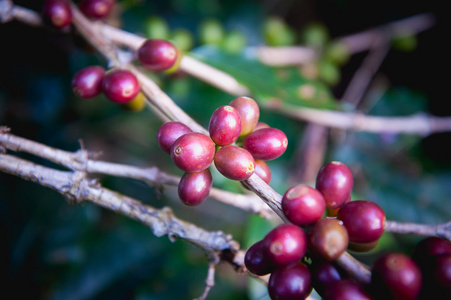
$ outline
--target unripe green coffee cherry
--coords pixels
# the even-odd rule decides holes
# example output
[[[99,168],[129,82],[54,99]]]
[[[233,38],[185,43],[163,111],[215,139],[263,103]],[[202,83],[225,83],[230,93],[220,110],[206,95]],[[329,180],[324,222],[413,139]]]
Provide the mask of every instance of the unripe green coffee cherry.
[[[273,46],[288,46],[294,44],[295,40],[295,35],[293,30],[285,23],[283,19],[274,16],[270,17],[265,21],[263,29],[264,37],[266,44]]]
[[[201,43],[204,44],[213,44],[220,45],[222,42],[224,38],[224,30],[223,26],[218,20],[214,19],[207,19],[202,22],[199,27],[199,38]]]
[[[329,34],[327,29],[323,24],[319,23],[312,23],[307,26],[303,31],[301,38],[302,43],[307,46],[314,47],[323,47],[329,40]]]
[[[189,51],[193,48],[194,44],[194,40],[193,35],[189,30],[182,28],[178,28],[173,31],[170,39],[176,47],[185,52]]]
[[[247,43],[247,41],[246,37],[242,32],[237,30],[234,30],[227,33],[222,43],[222,48],[228,53],[235,54],[239,53],[243,50]]]
[[[168,25],[166,21],[162,18],[157,16],[151,16],[146,20],[145,25],[145,33],[147,38],[152,39],[163,39],[167,40],[168,39],[170,34],[170,30]]]

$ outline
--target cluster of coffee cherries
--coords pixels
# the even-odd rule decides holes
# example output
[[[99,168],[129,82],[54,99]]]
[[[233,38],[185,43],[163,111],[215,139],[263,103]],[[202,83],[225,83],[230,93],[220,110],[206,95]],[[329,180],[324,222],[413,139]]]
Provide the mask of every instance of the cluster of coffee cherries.
[[[157,142],[161,149],[170,155],[172,160],[177,167],[185,172],[178,186],[178,194],[183,203],[193,206],[202,203],[209,194],[212,184],[212,178],[209,167],[213,162],[218,171],[228,179],[242,181],[248,179],[254,172],[268,184],[271,179],[271,172],[265,161],[276,159],[284,153],[288,144],[287,136],[280,130],[271,127],[264,123],[258,122],[260,114],[258,104],[250,97],[237,97],[227,105],[219,107],[212,113],[209,124],[209,135],[191,131],[189,127],[179,122],[166,122],[159,129],[157,133]]]
[[[282,198],[282,212],[290,223],[281,225],[273,229],[261,240],[250,247],[245,256],[245,264],[249,271],[259,276],[270,274],[268,289],[271,299],[305,299],[311,292],[314,286],[320,293],[325,295],[323,289],[316,282],[315,274],[319,261],[335,269],[333,262],[337,259],[349,248],[363,251],[371,249],[377,242],[383,233],[385,226],[385,215],[382,209],[374,202],[362,200],[351,201],[351,193],[353,186],[353,176],[347,165],[341,162],[333,161],[324,165],[318,173],[315,188],[302,184],[291,187],[284,194]],[[306,264],[306,255],[316,263]],[[363,292],[367,293],[357,283],[351,282]]]
[[[45,0],[42,11],[43,20],[48,24],[56,28],[62,29],[68,27],[72,22],[72,12],[70,6],[69,0]],[[82,0],[78,3],[78,7],[83,14],[89,18],[95,20],[100,20],[106,18],[110,13],[113,7],[116,2],[115,0]]]
[[[144,105],[144,101],[143,97],[137,98],[140,90],[140,85],[136,76],[130,71],[126,69],[116,68],[110,70],[106,72],[104,68],[100,66],[89,66],[77,72],[73,77],[71,85],[74,93],[78,96],[85,99],[94,97],[103,92],[108,99],[117,104],[128,104],[134,100],[141,109]],[[167,70],[174,66],[179,56],[175,47],[169,42],[165,40],[147,39],[140,47],[137,52],[137,57],[140,64],[148,70],[155,72],[159,72]],[[141,102],[136,100],[141,98]]]

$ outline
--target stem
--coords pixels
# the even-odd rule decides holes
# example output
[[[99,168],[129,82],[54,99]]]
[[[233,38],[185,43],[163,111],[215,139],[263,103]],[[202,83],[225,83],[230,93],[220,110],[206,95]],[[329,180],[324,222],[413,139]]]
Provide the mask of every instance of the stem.
[[[400,222],[387,221],[386,224],[385,231],[395,233],[405,234],[409,234],[421,236],[434,236],[446,239],[451,241],[451,222],[435,225],[420,224],[410,223],[398,223]]]

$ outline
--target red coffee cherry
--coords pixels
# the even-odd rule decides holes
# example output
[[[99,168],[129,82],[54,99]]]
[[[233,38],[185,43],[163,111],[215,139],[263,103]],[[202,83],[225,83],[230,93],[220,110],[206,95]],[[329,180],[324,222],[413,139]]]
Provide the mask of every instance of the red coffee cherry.
[[[386,223],[386,219],[384,211],[374,202],[362,200],[357,200],[346,203],[343,207],[341,207],[336,218],[342,220],[348,232],[350,241],[356,243],[371,243],[378,240],[382,235],[384,231]]]
[[[332,261],[338,259],[347,249],[349,240],[347,231],[340,220],[333,218],[324,218],[319,220],[315,223],[309,236],[309,245],[314,254],[328,261]]]
[[[240,116],[241,120],[241,127],[240,136],[245,136],[252,132],[257,124],[259,119],[260,113],[258,104],[256,103],[254,99],[247,97],[238,97],[231,101],[229,105],[235,108],[238,112]]]
[[[257,174],[265,183],[269,184],[271,180],[272,176],[271,170],[266,162],[261,160],[255,160],[255,174]]]
[[[273,229],[264,237],[262,246],[266,256],[272,265],[279,267],[285,267],[296,263],[305,256],[307,245],[307,240],[304,231],[298,226],[291,224],[283,224]]]
[[[268,274],[272,272],[274,268],[270,263],[264,254],[262,246],[263,241],[258,241],[249,248],[246,252],[244,260],[247,269],[254,274],[261,276]]]
[[[220,148],[216,153],[214,157],[214,162],[216,167],[221,174],[227,178],[234,180],[240,181],[248,179],[254,172],[255,168],[255,162],[251,154],[246,150],[242,148],[232,145],[228,145]]]
[[[74,94],[80,97],[85,99],[94,97],[98,95],[102,92],[102,81],[105,74],[104,68],[97,66],[89,66],[74,74],[71,84]]]
[[[316,188],[322,193],[325,200],[327,208],[335,208],[339,207],[344,204],[350,195],[352,190],[353,184],[353,177],[351,172],[347,165],[341,162],[333,161],[323,166],[318,173],[316,180]]]
[[[213,182],[211,173],[208,168],[202,171],[194,173],[185,173],[182,177],[179,183],[178,188],[178,193],[179,197],[184,204],[191,206],[195,206],[200,204],[206,199],[210,192]]]
[[[275,159],[279,157],[287,150],[288,140],[286,136],[281,130],[274,128],[265,128],[254,131],[247,136],[246,137],[243,142],[243,147],[251,153],[255,159],[262,160],[271,160]]]
[[[417,299],[421,288],[422,276],[419,268],[407,255],[400,253],[389,253],[376,259],[373,266],[371,281],[371,290],[377,299],[393,299],[412,300]]]
[[[270,128],[271,127],[267,124],[263,122],[258,122],[255,127],[253,131],[256,131],[260,129],[266,128]]]
[[[81,0],[78,6],[80,10],[83,14],[89,18],[96,19],[102,19],[108,16],[112,9],[115,3],[115,0]]]
[[[169,69],[176,63],[178,54],[176,48],[173,44],[168,41],[160,39],[148,39],[142,44],[138,50],[138,58],[142,65],[149,70],[155,72],[159,72],[164,71]]]
[[[347,199],[340,207],[334,208],[327,208],[326,206],[326,215],[329,217],[336,217],[340,208],[342,206],[347,203],[351,201],[351,195],[349,195]]]
[[[326,287],[323,299],[326,300],[371,300],[373,299],[364,289],[360,284],[356,282],[349,279],[344,279],[332,283],[330,286]]]
[[[72,14],[69,2],[66,0],[46,0],[43,5],[42,14],[45,23],[46,23],[57,28],[62,28],[67,26],[71,24],[72,20]]]
[[[113,102],[120,104],[130,101],[136,97],[140,90],[140,86],[138,81],[134,74],[128,70],[116,69],[106,73],[102,81],[102,90],[107,97],[109,99]]]
[[[268,285],[268,291],[272,300],[283,300],[306,299],[310,294],[312,290],[311,277],[309,270],[304,264],[300,262],[292,266],[278,269],[271,273]]]
[[[203,134],[194,132],[181,135],[173,144],[170,151],[171,159],[179,169],[189,173],[193,173],[202,171],[208,168],[213,161],[215,150],[215,145],[209,137]]]
[[[241,123],[240,116],[238,112],[234,107],[227,105],[218,108],[214,111],[210,119],[209,126],[209,133],[211,138],[215,143],[217,145],[222,146],[229,145],[235,142],[238,138],[240,134],[241,128]]]
[[[451,254],[443,254],[432,258],[431,262],[430,273],[423,273],[423,278],[428,276],[427,280],[423,280],[424,291],[429,292],[425,295],[434,295],[435,299],[451,299]]]
[[[349,242],[348,249],[349,250],[354,252],[363,253],[368,252],[374,249],[377,245],[379,241],[379,239],[369,243],[361,243]]]
[[[332,263],[315,257],[315,258],[310,266],[311,275],[312,279],[312,284],[313,288],[317,291],[320,296],[324,297],[324,293],[327,288],[333,283],[342,280],[343,276],[337,267]]]
[[[160,148],[165,152],[169,154],[172,146],[175,141],[181,136],[188,133],[192,132],[190,128],[184,124],[180,122],[171,121],[165,123],[161,126],[157,132],[157,142]]]
[[[314,223],[322,217],[325,211],[326,204],[321,193],[312,187],[301,184],[288,189],[283,196],[282,201],[282,209],[285,216],[293,223],[299,226],[303,226]]]
[[[435,256],[444,255],[451,255],[451,242],[441,238],[437,237],[429,237],[422,240],[416,245],[412,254],[412,259],[419,265],[421,269],[427,268],[431,261]]]

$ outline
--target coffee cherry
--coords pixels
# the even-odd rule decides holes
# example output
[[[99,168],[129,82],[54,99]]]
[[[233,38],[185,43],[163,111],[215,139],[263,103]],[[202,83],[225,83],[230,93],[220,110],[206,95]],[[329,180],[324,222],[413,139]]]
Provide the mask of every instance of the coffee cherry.
[[[451,299],[451,254],[444,254],[434,257],[431,261],[431,273],[423,273],[423,277],[428,276],[427,280],[422,281],[425,285],[424,290],[430,292],[425,295],[433,295],[436,297],[433,299]]]
[[[140,90],[140,86],[138,81],[134,74],[128,70],[116,69],[106,73],[102,81],[102,90],[107,97],[109,99],[113,102],[120,104],[125,103],[132,100],[138,94]]]
[[[372,250],[377,246],[379,239],[369,243],[361,243],[349,242],[348,249],[349,250],[354,252],[363,253],[368,252]]]
[[[428,237],[419,242],[415,247],[412,255],[412,259],[419,265],[421,269],[426,269],[430,263],[430,262],[435,256],[444,255],[451,255],[451,242],[441,238],[437,237]]]
[[[272,300],[283,300],[306,299],[310,294],[312,290],[310,273],[307,267],[302,263],[298,263],[289,267],[277,269],[271,273],[268,285],[268,291]]]
[[[360,284],[356,282],[349,279],[344,279],[332,283],[331,285],[326,287],[323,299],[326,300],[371,300],[373,299],[364,289]]]
[[[259,160],[255,160],[255,174],[257,174],[265,183],[269,184],[271,180],[272,174],[270,169],[268,165],[265,161]]]
[[[329,217],[336,217],[340,208],[342,206],[347,203],[351,201],[351,195],[349,195],[347,199],[340,207],[334,208],[327,208],[326,206],[326,215]]]
[[[327,208],[335,208],[339,207],[344,204],[350,195],[352,190],[353,184],[353,177],[351,172],[347,165],[341,162],[333,161],[323,166],[318,173],[316,180],[316,188],[322,193],[325,200]]]
[[[376,296],[377,299],[399,299],[405,300],[416,299],[419,294],[421,287],[422,276],[419,268],[407,255],[400,253],[391,253],[378,257],[374,263],[372,271],[371,284],[372,293]]]
[[[169,154],[172,146],[175,141],[180,137],[185,134],[192,132],[190,128],[184,124],[180,122],[171,121],[165,123],[161,126],[157,132],[157,142],[160,148],[165,152]]]
[[[273,229],[264,237],[262,246],[266,257],[274,266],[283,267],[296,263],[305,255],[307,244],[306,236],[303,230],[298,226],[291,224],[283,224]]]
[[[263,128],[270,128],[270,126],[266,123],[262,122],[258,122],[255,127],[253,131],[256,131]]]
[[[240,116],[241,122],[241,127],[240,136],[245,136],[252,132],[257,124],[259,119],[260,113],[258,105],[252,98],[246,97],[238,97],[231,101],[229,105],[235,108],[238,112]]]
[[[196,173],[185,173],[182,177],[179,183],[178,188],[178,193],[179,197],[184,204],[191,206],[195,206],[200,204],[206,199],[210,192],[213,182],[211,173],[208,168],[204,170]]]
[[[248,179],[254,172],[255,168],[255,162],[251,154],[246,150],[242,148],[232,145],[228,145],[220,148],[216,153],[214,157],[214,162],[216,167],[221,174],[227,178],[234,180],[240,181]]]
[[[100,94],[102,90],[102,81],[105,74],[105,70],[99,66],[89,66],[75,73],[72,79],[71,86],[75,95],[85,99],[94,97]]]
[[[283,196],[282,201],[282,209],[285,216],[293,223],[299,226],[303,226],[314,223],[322,217],[325,211],[325,202],[323,197],[319,191],[307,185],[300,184],[288,189]]]
[[[177,50],[173,44],[166,40],[160,39],[148,39],[142,44],[138,50],[138,58],[142,65],[149,70],[155,72],[159,72],[164,71],[170,69],[174,65],[177,60],[178,55]]]
[[[240,134],[241,128],[241,124],[240,115],[234,107],[227,105],[218,108],[214,111],[210,119],[209,126],[209,133],[211,138],[215,143],[217,145],[222,146],[229,145],[235,142],[238,138]]]
[[[386,219],[384,211],[374,202],[362,200],[348,202],[342,207],[340,209],[336,217],[344,222],[343,223],[347,230],[349,235],[349,241],[357,243],[371,243],[378,240],[382,235],[384,231],[386,223]]]
[[[137,112],[141,111],[145,108],[146,104],[146,99],[143,93],[141,92],[139,92],[136,97],[134,97],[131,101],[121,104],[121,108],[126,111]]]
[[[249,248],[246,252],[244,260],[245,265],[248,270],[254,274],[261,276],[268,274],[272,272],[274,268],[269,262],[267,258],[265,257],[262,246],[263,242],[262,241],[258,241]]]
[[[324,296],[324,293],[327,287],[328,287],[333,283],[339,281],[343,279],[343,277],[339,270],[335,265],[328,261],[323,260],[315,257],[309,269],[311,270],[312,284],[313,288],[317,291],[320,296]]]
[[[72,14],[69,2],[66,0],[46,0],[43,5],[42,14],[45,23],[46,23],[57,28],[62,28],[67,26],[71,24],[72,20]]]
[[[193,173],[202,171],[209,167],[213,160],[215,152],[215,145],[209,137],[203,134],[195,132],[187,133],[179,137],[173,144],[170,151],[171,158],[172,160],[178,168],[186,172]]]
[[[331,261],[338,259],[346,250],[348,246],[348,234],[346,229],[343,225],[341,221],[334,218],[324,218],[319,220],[315,223],[309,236],[309,245],[314,254],[326,260]]]
[[[115,3],[115,0],[81,0],[78,6],[80,10],[83,14],[89,18],[96,19],[102,19],[108,16],[108,15],[111,11]]]
[[[251,153],[255,159],[262,160],[271,160],[275,159],[279,157],[284,153],[287,148],[288,140],[285,134],[281,130],[274,128],[265,128],[254,131],[247,136],[246,137],[243,142],[243,147]]]

